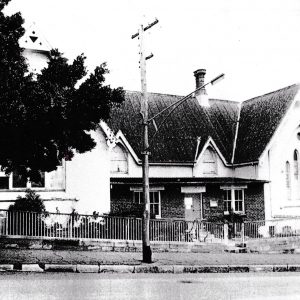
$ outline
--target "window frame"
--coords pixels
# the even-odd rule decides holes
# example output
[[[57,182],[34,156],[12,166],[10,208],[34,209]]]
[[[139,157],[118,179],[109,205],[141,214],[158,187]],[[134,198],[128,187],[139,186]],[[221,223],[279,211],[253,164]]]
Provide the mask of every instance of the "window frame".
[[[216,175],[218,174],[217,155],[216,151],[210,146],[208,146],[203,153],[203,158],[202,162],[203,166],[203,174],[208,175]],[[209,157],[208,159],[208,155],[206,155],[207,152],[210,153]]]
[[[160,190],[150,190],[149,193],[150,211],[150,215],[152,210],[151,207],[154,205],[158,205],[158,210],[159,214],[153,216],[158,219],[161,218],[161,195]],[[134,190],[133,193],[133,202],[137,204],[143,204],[143,191],[138,190]],[[151,197],[151,193],[153,196],[155,192],[158,196],[158,202],[152,202],[150,201],[155,199],[154,195],[153,197]],[[136,195],[138,195],[138,200],[137,202]]]
[[[128,174],[129,172],[128,153],[126,150],[126,149],[122,144],[118,143],[111,151],[110,162],[110,173],[113,174]],[[126,167],[125,168],[124,170],[119,170],[119,167],[116,171],[113,167],[114,166],[119,166],[118,163],[119,162],[125,162]],[[124,159],[121,160],[120,158],[121,157],[116,155],[117,152],[113,152],[117,149],[120,149],[122,152]],[[119,159],[116,159],[117,158]]]
[[[228,214],[232,211],[237,214],[245,214],[245,188],[241,187],[235,187],[231,188],[229,187],[227,188],[222,188],[223,192],[223,202],[224,214]],[[236,209],[236,204],[241,202],[242,210],[238,209]],[[237,198],[236,195],[240,193],[238,192],[241,192],[241,199],[235,199]],[[230,204],[230,211],[228,210],[229,206],[229,202]],[[225,195],[227,196],[226,198],[225,200]]]
[[[291,173],[290,162],[288,161],[286,161],[285,166],[285,186],[287,193],[287,199],[288,201],[292,200],[292,190]]]
[[[297,182],[299,179],[299,153],[297,149],[295,149],[293,155],[293,167],[294,178]]]

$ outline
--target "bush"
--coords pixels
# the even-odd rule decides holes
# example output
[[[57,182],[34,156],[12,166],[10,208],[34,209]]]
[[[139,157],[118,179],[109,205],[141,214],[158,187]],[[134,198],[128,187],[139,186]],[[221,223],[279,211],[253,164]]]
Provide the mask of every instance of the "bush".
[[[46,212],[45,206],[42,200],[38,194],[37,195],[35,191],[28,189],[27,189],[24,197],[18,196],[14,204],[10,205],[9,207],[9,211],[27,211],[31,212],[42,213]]]

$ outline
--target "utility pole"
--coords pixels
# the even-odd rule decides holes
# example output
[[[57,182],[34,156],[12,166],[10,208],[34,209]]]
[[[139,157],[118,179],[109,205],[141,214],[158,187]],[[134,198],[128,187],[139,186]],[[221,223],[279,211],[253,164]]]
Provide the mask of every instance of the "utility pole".
[[[144,50],[144,32],[152,27],[159,22],[157,19],[155,21],[149,24],[145,28],[141,24],[138,33],[132,35],[132,39],[138,36],[140,44],[140,58],[139,65],[140,63],[141,85],[142,98],[141,101],[141,113],[143,120],[143,149],[142,154],[143,158],[142,162],[143,190],[143,201],[144,205],[143,216],[143,227],[142,240],[143,262],[148,263],[152,263],[152,253],[150,243],[150,204],[149,181],[149,148],[148,125],[148,100],[146,80],[146,60],[151,58],[154,54],[145,57]]]

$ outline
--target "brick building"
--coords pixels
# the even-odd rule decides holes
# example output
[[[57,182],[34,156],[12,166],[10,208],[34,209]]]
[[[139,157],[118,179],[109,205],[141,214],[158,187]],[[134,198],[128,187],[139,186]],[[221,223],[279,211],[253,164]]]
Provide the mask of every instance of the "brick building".
[[[231,211],[247,220],[259,220],[280,217],[300,216],[300,195],[299,164],[300,138],[299,85],[294,85],[239,103],[225,100],[207,99],[199,104],[193,96],[175,109],[156,135],[154,126],[150,127],[150,206],[152,217],[161,218],[203,219],[212,221],[224,219]],[[140,110],[141,92],[127,92],[125,103],[114,109],[108,128],[116,134],[111,150],[111,183],[110,202],[112,214],[130,216],[141,216],[142,208],[142,177],[141,164],[142,136]],[[150,117],[177,101],[182,97],[172,95],[149,93],[149,107]],[[198,70],[195,74],[197,85],[204,81],[205,70]],[[161,116],[158,124],[165,116]]]

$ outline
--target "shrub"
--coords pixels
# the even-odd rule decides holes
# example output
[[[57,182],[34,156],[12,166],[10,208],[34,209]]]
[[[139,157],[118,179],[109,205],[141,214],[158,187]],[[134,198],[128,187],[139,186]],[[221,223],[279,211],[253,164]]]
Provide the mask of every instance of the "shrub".
[[[40,199],[40,195],[36,194],[36,192],[30,189],[27,189],[24,197],[18,196],[14,204],[10,205],[9,207],[9,211],[26,211],[40,213],[46,212],[45,206],[41,198]]]

